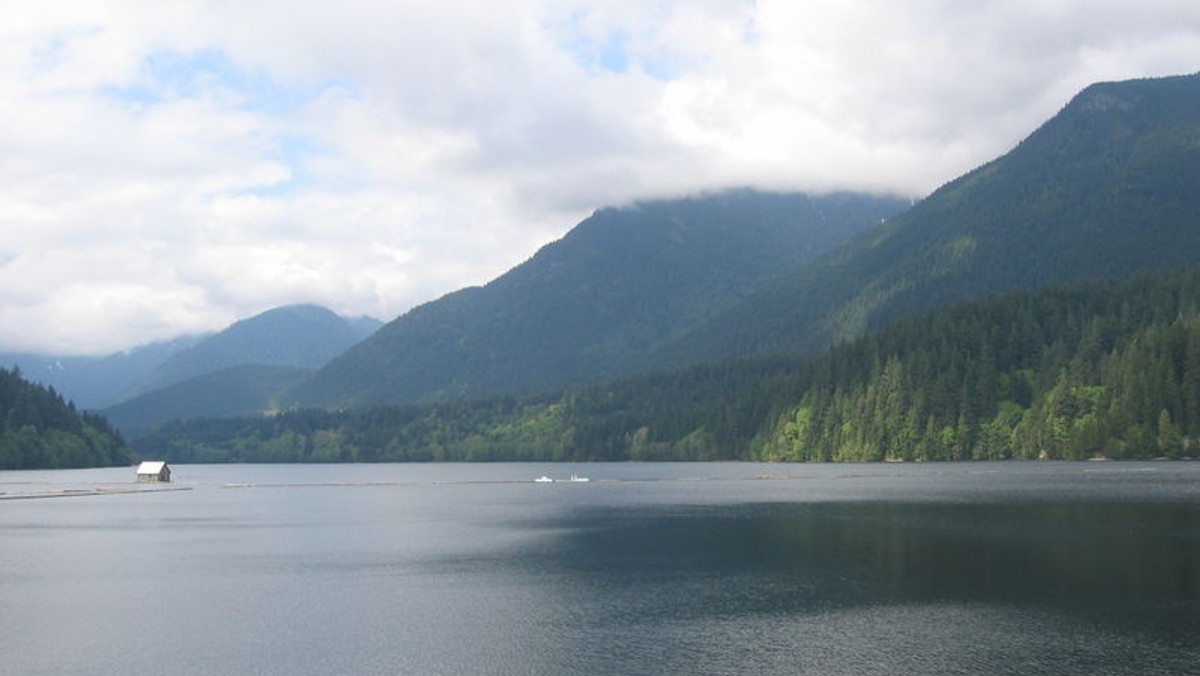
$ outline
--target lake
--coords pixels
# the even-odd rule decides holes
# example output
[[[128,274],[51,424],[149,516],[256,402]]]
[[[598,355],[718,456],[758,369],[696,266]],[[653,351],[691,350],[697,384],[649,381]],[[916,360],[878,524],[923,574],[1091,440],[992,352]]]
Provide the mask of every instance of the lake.
[[[4,673],[25,675],[276,674],[550,675],[845,674],[1200,674],[1200,463],[1010,463],[920,465],[599,464],[175,466],[171,490],[133,483],[132,468],[0,473],[0,650]],[[591,481],[565,482],[575,472]],[[560,480],[535,484],[540,474]]]

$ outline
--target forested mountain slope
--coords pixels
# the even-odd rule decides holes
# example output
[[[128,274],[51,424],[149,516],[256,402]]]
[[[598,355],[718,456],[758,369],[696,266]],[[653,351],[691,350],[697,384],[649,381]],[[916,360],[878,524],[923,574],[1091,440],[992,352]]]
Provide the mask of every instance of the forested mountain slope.
[[[1200,447],[1200,268],[1178,273],[998,295],[915,316],[811,359],[763,359],[704,366],[522,400],[513,398],[338,412],[305,409],[270,417],[181,421],[141,441],[178,461],[689,460],[737,459],[831,461],[1039,458],[1138,458],[1196,456]]]
[[[329,365],[296,391],[295,402],[318,407],[363,407],[383,403],[468,399],[570,388],[565,395],[337,414],[302,411],[260,422],[251,437],[276,440],[271,458],[358,459],[620,459],[624,458],[935,459],[978,457],[1142,457],[1192,452],[1196,440],[1195,272],[1123,285],[1118,279],[1195,265],[1200,255],[1200,75],[1092,85],[1010,153],[942,187],[911,210],[861,232],[823,256],[807,245],[828,222],[863,222],[830,216],[835,197],[765,196],[745,192],[599,211],[564,238],[485,287],[465,290],[412,311]],[[1006,296],[891,326],[898,318],[994,293],[1047,288],[1081,280],[1112,280],[1072,290]],[[203,422],[157,439],[222,455]],[[883,203],[849,196],[847,214],[864,217]],[[835,351],[802,369],[805,358],[849,340]],[[614,381],[657,368],[687,369]]]
[[[644,355],[741,302],[769,281],[794,271],[861,230],[901,211],[909,202],[898,198],[845,194],[819,196],[732,191],[709,196],[602,209],[524,263],[483,287],[465,289],[412,310],[333,362],[293,393],[296,404],[338,407],[469,398],[508,393],[521,394],[612,378],[651,367]]]
[[[1036,458],[1138,458],[1196,456],[1200,439],[1200,268],[1181,273],[1033,293],[1014,293],[953,307],[899,322],[876,334],[837,348],[803,368],[790,406],[780,415],[759,447],[758,458],[778,460],[914,460]]]
[[[130,464],[134,457],[122,439],[103,418],[89,414],[81,414],[52,389],[26,381],[17,370],[0,369],[0,469],[67,468],[91,467]]]
[[[991,293],[1089,279],[1121,278],[1140,272],[1189,266],[1200,259],[1200,75],[1191,76],[1097,84],[1082,91],[1063,110],[1006,155],[952,181],[907,212],[854,238],[845,246],[670,345],[663,346],[656,356],[662,365],[742,355],[818,350],[904,315]]]
[[[299,405],[352,406],[526,393],[643,372],[754,355],[814,352],[910,313],[992,293],[1087,279],[1119,278],[1140,272],[1188,265],[1200,257],[1200,75],[1091,85],[1011,152],[950,183],[903,214],[881,221],[896,204],[831,198],[781,197],[743,193],[601,211],[526,263],[484,287],[464,290],[412,311],[330,365],[295,392]],[[875,224],[811,264],[813,258],[837,244],[827,224]],[[842,200],[842,215],[836,215],[830,199]]]
[[[297,384],[312,374],[313,369],[288,366],[256,365],[243,365],[223,369],[159,388],[103,410],[103,415],[126,436],[132,438],[145,433],[166,422],[176,419],[221,416],[260,415],[276,407],[278,394]]]

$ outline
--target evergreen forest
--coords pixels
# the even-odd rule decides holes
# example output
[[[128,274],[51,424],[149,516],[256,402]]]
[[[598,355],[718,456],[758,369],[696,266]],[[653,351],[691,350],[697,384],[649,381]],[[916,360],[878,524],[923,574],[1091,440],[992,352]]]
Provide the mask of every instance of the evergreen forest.
[[[376,408],[353,411],[297,410],[266,416],[176,421],[134,444],[178,462],[319,462],[561,460],[583,461],[644,460],[894,461],[989,459],[1136,459],[1195,456],[1200,429],[1200,268],[1118,281],[1091,282],[1033,292],[1011,292],[911,317],[809,359],[785,356],[719,364],[568,390],[554,395]]]
[[[126,465],[134,462],[134,456],[117,431],[101,416],[79,412],[53,389],[31,383],[24,379],[18,369],[0,369],[0,447],[0,469],[69,468]]]

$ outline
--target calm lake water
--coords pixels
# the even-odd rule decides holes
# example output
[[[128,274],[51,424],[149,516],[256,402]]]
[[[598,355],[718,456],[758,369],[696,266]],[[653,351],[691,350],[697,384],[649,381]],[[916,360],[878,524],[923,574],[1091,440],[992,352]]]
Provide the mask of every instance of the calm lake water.
[[[570,675],[839,674],[1200,674],[1200,463],[1032,463],[841,466],[721,464],[226,466],[176,466],[172,492],[116,493],[109,488],[133,489],[131,468],[51,472],[0,472],[0,519],[0,671],[6,674],[256,674]],[[564,479],[574,472],[592,478],[588,483],[533,483],[540,474]]]

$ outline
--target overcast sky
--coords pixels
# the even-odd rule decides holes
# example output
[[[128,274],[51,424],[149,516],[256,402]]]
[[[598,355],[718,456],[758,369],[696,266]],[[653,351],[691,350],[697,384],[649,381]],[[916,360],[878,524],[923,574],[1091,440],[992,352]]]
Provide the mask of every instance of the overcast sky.
[[[1008,150],[1090,82],[1200,71],[1200,2],[1085,0],[782,0],[445,0],[211,0],[55,0],[6,8],[0,34],[0,349],[62,354],[104,353],[185,333],[212,330],[278,305],[314,301],[344,314],[393,318],[413,306],[463,286],[483,283],[523,260],[600,206],[732,186],[815,191],[849,189],[923,196],[942,183]]]

